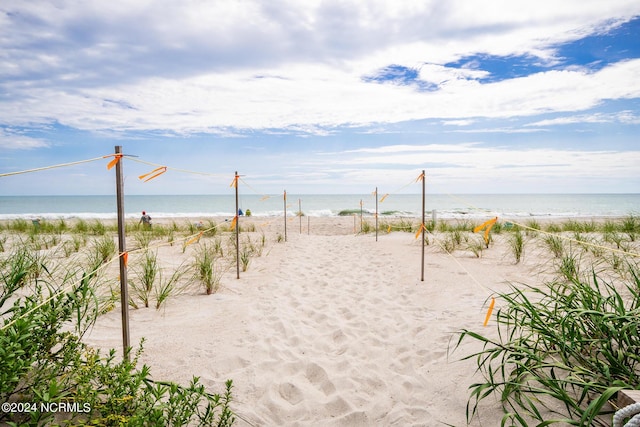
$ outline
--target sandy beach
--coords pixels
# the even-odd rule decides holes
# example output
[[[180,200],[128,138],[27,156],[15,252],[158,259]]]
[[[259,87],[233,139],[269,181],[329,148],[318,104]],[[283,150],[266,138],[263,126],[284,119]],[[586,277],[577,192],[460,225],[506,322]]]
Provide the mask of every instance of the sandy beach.
[[[465,425],[469,385],[476,381],[474,361],[459,361],[473,350],[475,343],[466,342],[452,354],[458,331],[467,328],[491,334],[491,321],[486,329],[482,327],[491,293],[508,289],[509,283],[534,283],[541,280],[536,273],[544,255],[532,248],[523,261],[516,265],[507,250],[502,236],[495,236],[493,245],[479,258],[464,249],[448,255],[433,241],[426,247],[425,280],[420,280],[421,245],[411,232],[380,233],[377,243],[374,233],[354,235],[352,217],[304,219],[301,234],[297,218],[288,222],[288,242],[276,242],[276,236],[282,233],[280,221],[253,219],[258,229],[241,237],[264,234],[268,242],[261,257],[253,258],[248,270],[237,280],[235,267],[224,275],[219,292],[209,296],[197,290],[171,297],[163,308],[130,309],[132,344],[145,339],[142,362],[151,366],[155,378],[187,383],[194,374],[211,389],[219,389],[226,379],[234,380],[234,410],[239,416],[237,425],[282,426]],[[122,348],[120,308],[103,315],[85,340],[98,348]],[[473,418],[471,425],[499,426],[501,413],[492,397],[481,405],[480,417]],[[160,263],[177,265],[197,245],[191,245],[184,255],[177,246],[159,248]]]

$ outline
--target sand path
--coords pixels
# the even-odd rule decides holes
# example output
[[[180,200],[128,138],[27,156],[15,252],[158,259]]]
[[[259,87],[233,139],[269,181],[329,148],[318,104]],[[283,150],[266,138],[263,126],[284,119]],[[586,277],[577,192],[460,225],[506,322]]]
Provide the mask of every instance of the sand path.
[[[474,370],[473,362],[458,362],[461,354],[447,355],[447,349],[454,332],[466,327],[479,329],[484,316],[487,290],[475,285],[469,276],[486,277],[490,270],[493,283],[485,283],[495,289],[512,268],[495,260],[463,258],[457,263],[432,247],[428,248],[426,281],[420,282],[420,245],[405,232],[381,236],[377,243],[372,235],[292,235],[287,243],[273,244],[264,256],[254,259],[248,271],[235,280],[235,270],[225,281],[225,288],[213,296],[193,295],[175,297],[164,310],[131,310],[132,342],[146,337],[144,362],[151,365],[154,377],[186,383],[193,374],[217,391],[228,377],[234,380],[234,410],[243,417],[238,425],[289,426],[466,425],[465,408]],[[90,343],[105,347],[119,347],[120,314],[112,312],[102,318],[88,339]],[[499,416],[490,410],[483,413],[483,425],[499,425]],[[465,344],[463,352],[472,348]]]

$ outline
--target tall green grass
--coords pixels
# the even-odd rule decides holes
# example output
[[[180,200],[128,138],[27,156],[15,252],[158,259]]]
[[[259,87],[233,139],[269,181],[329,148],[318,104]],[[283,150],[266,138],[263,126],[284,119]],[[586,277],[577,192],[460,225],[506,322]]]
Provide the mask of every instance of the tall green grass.
[[[205,289],[206,294],[209,295],[215,293],[219,289],[221,280],[226,268],[223,263],[223,260],[217,256],[218,252],[217,246],[212,246],[205,244],[197,251],[194,257],[193,267],[198,280],[201,282]]]
[[[514,425],[518,426],[564,424],[583,426],[610,426],[610,415],[607,411],[607,404],[621,388],[636,388],[640,381],[640,357],[637,351],[640,346],[640,279],[638,265],[627,261],[628,279],[625,283],[606,282],[594,270],[589,277],[582,277],[575,268],[566,268],[561,273],[562,278],[542,286],[512,287],[511,291],[501,294],[502,306],[496,313],[497,338],[466,329],[460,333],[456,347],[467,339],[482,342],[483,349],[462,358],[476,361],[482,380],[470,386],[471,392],[467,409],[468,421],[477,413],[479,402],[493,395],[499,399],[504,413],[502,425]]]

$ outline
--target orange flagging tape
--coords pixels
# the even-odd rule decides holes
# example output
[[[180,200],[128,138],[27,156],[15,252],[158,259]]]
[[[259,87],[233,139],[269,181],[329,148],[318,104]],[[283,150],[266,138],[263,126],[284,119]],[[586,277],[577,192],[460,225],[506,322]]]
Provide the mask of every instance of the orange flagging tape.
[[[426,227],[425,227],[424,223],[422,223],[415,236],[415,239],[418,239],[422,231],[426,231]]]
[[[161,175],[167,171],[167,167],[166,166],[162,166],[155,169],[148,173],[139,176],[138,178],[142,181],[147,182]]]
[[[498,218],[499,217],[496,217],[490,220],[489,220],[474,228],[473,230],[474,234],[483,229],[485,229],[484,236],[485,243],[489,242],[488,236],[489,238],[489,233],[491,229],[496,222]]]
[[[495,305],[495,299],[496,298],[492,297],[492,300],[488,309],[483,326],[487,326],[489,320]]]
[[[237,188],[239,176],[237,175],[236,175],[233,180],[231,184],[230,183],[230,187],[232,187]]]
[[[420,182],[418,181],[424,180],[425,176],[424,172],[423,174],[422,172],[415,181],[416,182]]]
[[[126,252],[122,253],[122,254],[124,265],[126,268],[128,264],[128,254],[129,256],[128,252]]]
[[[107,165],[107,170],[109,170],[113,168],[123,156],[122,154],[114,154],[105,156],[103,158],[112,157],[113,155],[114,159],[110,161]]]
[[[383,195],[379,201],[379,202],[383,202],[389,195],[389,193],[387,193]]]
[[[190,245],[199,241],[203,234],[203,231],[199,231],[201,232],[196,236],[187,242],[185,243],[185,247]]]
[[[238,216],[236,215],[233,219],[231,224],[230,226],[230,230],[235,230],[236,224],[237,224]]]

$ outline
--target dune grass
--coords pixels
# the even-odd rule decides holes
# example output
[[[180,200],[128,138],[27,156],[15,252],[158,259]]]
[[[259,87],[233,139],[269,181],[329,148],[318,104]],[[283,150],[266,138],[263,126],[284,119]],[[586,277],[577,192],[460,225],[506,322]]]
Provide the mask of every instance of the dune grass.
[[[537,426],[553,425],[610,426],[612,408],[609,403],[621,388],[635,389],[640,382],[640,357],[637,353],[640,343],[640,270],[637,257],[615,254],[614,258],[605,251],[592,251],[580,244],[563,244],[558,236],[546,236],[543,243],[554,256],[554,279],[542,285],[513,285],[510,291],[502,293],[497,297],[502,303],[495,316],[496,332],[484,333],[465,329],[459,333],[455,349],[467,340],[480,341],[483,349],[464,356],[463,360],[475,360],[482,380],[471,385],[467,411],[469,421],[478,413],[480,401],[495,395],[500,401],[504,414],[502,425]],[[592,225],[572,222],[562,228],[569,233],[591,233]],[[512,252],[516,252],[514,245],[521,246],[512,240]],[[509,238],[516,239],[518,230]]]

